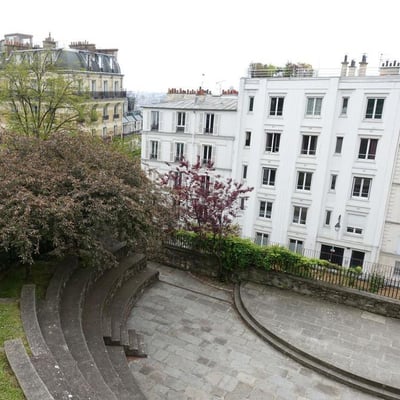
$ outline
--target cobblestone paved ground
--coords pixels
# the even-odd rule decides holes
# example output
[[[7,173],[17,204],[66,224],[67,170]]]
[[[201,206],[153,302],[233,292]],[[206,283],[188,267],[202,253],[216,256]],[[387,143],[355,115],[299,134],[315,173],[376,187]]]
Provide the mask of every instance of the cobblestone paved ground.
[[[300,365],[276,351],[262,341],[241,322],[232,305],[230,293],[203,284],[184,272],[160,266],[161,280],[146,291],[133,309],[128,326],[144,334],[149,358],[131,360],[130,367],[137,381],[150,400],[245,400],[323,400],[327,399],[344,400],[368,400],[374,398],[328,379]]]

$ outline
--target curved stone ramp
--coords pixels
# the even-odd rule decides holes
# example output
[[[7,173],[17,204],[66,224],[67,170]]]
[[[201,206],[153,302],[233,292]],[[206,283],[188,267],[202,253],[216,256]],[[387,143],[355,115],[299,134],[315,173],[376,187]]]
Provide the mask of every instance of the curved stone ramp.
[[[58,400],[67,400],[73,397],[70,386],[61,369],[47,345],[41,331],[37,317],[36,298],[36,287],[32,284],[24,285],[21,291],[20,304],[22,322],[24,330],[32,355],[30,359],[40,377],[54,398]]]
[[[50,393],[47,387],[41,379],[27,354],[21,339],[12,339],[4,342],[4,347],[6,355],[12,369],[27,400],[54,400],[54,397]]]
[[[245,306],[241,296],[241,283],[235,285],[234,294],[234,303],[237,311],[242,319],[259,337],[279,351],[284,354],[303,365],[336,381],[364,392],[388,400],[400,400],[400,389],[395,387],[383,384],[363,377],[344,370],[311,355],[299,349],[276,335],[258,322],[256,318],[249,312]]]
[[[65,378],[69,384],[70,390],[73,396],[72,398],[94,400],[100,399],[102,397],[97,397],[95,392],[86,380],[79,369],[75,360],[70,352],[62,329],[60,317],[60,308],[62,295],[65,287],[72,274],[78,265],[77,259],[73,257],[68,257],[59,264],[51,280],[46,292],[46,299],[38,305],[38,319],[42,334],[47,346],[63,372]]]

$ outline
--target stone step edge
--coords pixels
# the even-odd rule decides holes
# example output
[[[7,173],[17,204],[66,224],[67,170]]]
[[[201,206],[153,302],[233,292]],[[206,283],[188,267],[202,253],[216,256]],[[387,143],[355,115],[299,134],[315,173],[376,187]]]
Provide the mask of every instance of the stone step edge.
[[[233,296],[236,310],[244,322],[262,339],[271,345],[276,349],[304,366],[309,368],[336,381],[369,394],[372,394],[384,399],[393,400],[400,400],[400,388],[393,387],[379,382],[373,381],[339,368],[307,353],[290,344],[270,331],[256,320],[247,309],[242,301],[241,292],[241,283],[235,285]]]

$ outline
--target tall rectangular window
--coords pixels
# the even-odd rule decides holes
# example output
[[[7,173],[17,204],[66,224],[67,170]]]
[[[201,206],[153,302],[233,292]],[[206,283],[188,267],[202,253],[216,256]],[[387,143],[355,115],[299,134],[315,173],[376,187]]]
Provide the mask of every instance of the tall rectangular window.
[[[271,168],[263,167],[262,170],[262,185],[273,186],[275,186],[276,170],[275,168]]]
[[[266,201],[260,201],[259,212],[259,217],[270,219],[271,219],[272,211],[272,202]]]
[[[347,115],[348,105],[349,101],[349,97],[343,97],[342,99],[341,114],[342,116]]]
[[[279,152],[280,142],[280,138],[281,134],[280,133],[272,132],[267,132],[266,135],[266,146],[265,150],[268,152],[273,152],[271,153]]]
[[[270,110],[269,115],[272,116],[282,116],[283,113],[284,97],[271,97],[270,100]]]
[[[205,120],[205,131],[203,131],[207,134],[211,134],[214,133],[214,119],[215,115],[212,113],[206,113]]]
[[[176,143],[175,144],[175,161],[178,162],[182,161],[184,158],[184,143],[178,142]]]
[[[212,162],[212,146],[210,145],[203,145],[202,162],[202,164],[208,164]]]
[[[292,250],[290,251],[295,252],[301,254],[303,253],[303,242],[302,240],[294,239],[289,239],[289,250]]]
[[[159,142],[157,141],[151,140],[150,143],[150,154],[149,158],[152,159],[158,159],[159,146]]]
[[[159,128],[159,112],[157,111],[151,111],[151,130],[158,130]]]
[[[96,80],[92,80],[91,83],[91,90],[92,92],[96,92]]]
[[[331,174],[330,183],[330,190],[333,191],[335,190],[336,186],[337,179],[337,175],[335,174]]]
[[[364,159],[373,160],[375,159],[378,141],[378,139],[365,138],[361,138],[358,156],[359,159]]]
[[[242,179],[247,179],[248,166],[247,164],[243,164],[242,169]]]
[[[335,154],[341,154],[342,150],[343,141],[343,137],[339,136],[337,136],[336,139],[335,150]]]
[[[254,110],[254,96],[249,96],[249,104],[248,111],[251,112]]]
[[[330,226],[331,217],[332,211],[330,210],[326,210],[325,213],[325,218],[324,225],[329,226]]]
[[[369,197],[370,189],[372,181],[372,178],[356,177],[354,177],[353,180],[352,197],[358,197],[367,198]]]
[[[251,141],[251,131],[246,131],[245,134],[245,147],[250,147]]]
[[[293,211],[293,218],[292,222],[296,224],[306,225],[307,213],[307,209],[306,207],[294,206]]]
[[[306,116],[319,116],[321,115],[322,101],[322,97],[308,97],[307,100]]]
[[[300,190],[310,191],[311,188],[312,174],[311,172],[298,171],[297,184],[297,189]]]
[[[318,136],[312,135],[303,135],[302,140],[301,154],[304,155],[315,155],[316,153],[317,144]]]
[[[255,237],[255,243],[262,246],[267,246],[268,244],[269,235],[266,233],[260,232],[256,232]]]
[[[186,113],[184,112],[177,112],[177,128],[176,126],[177,131],[184,131],[185,127],[186,119]]]
[[[381,119],[382,117],[384,101],[384,98],[368,98],[367,103],[367,105],[365,117],[367,119]]]

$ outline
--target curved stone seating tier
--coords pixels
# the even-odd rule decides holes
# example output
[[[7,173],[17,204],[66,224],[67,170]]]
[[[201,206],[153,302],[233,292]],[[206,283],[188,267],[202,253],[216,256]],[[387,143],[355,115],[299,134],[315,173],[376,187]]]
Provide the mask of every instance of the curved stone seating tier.
[[[116,400],[117,398],[104,380],[88,348],[82,327],[81,314],[87,287],[90,284],[92,271],[88,269],[77,269],[68,281],[62,296],[60,310],[60,317],[62,328],[69,350],[79,369],[86,380],[93,389],[99,399],[106,400]]]
[[[54,400],[54,397],[50,393],[47,387],[41,379],[27,354],[21,339],[14,339],[12,340],[8,340],[4,342],[4,347],[7,358],[16,377],[22,389],[27,400]]]
[[[42,380],[54,398],[58,400],[70,399],[72,395],[68,382],[53,355],[47,345],[38,322],[36,304],[35,285],[24,285],[21,292],[20,307],[23,326],[32,354],[31,361]]]
[[[47,345],[58,364],[66,379],[69,384],[70,391],[74,398],[95,400],[99,399],[82,374],[77,364],[70,351],[63,332],[60,319],[60,312],[61,300],[64,288],[73,272],[78,266],[77,260],[73,258],[68,258],[61,263],[55,272],[46,291],[46,300],[40,304],[38,311],[38,319],[42,333]]]

